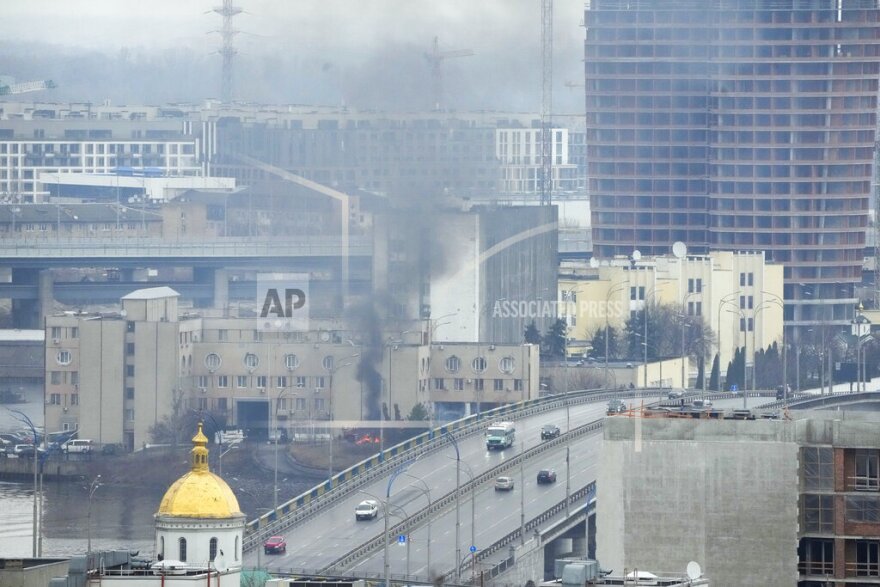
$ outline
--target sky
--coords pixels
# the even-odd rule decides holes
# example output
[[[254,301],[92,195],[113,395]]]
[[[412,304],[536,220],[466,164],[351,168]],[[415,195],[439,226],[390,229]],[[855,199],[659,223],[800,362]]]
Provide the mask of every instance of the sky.
[[[245,12],[236,18],[236,98],[261,102],[345,104],[364,107],[418,109],[429,104],[430,74],[424,53],[430,51],[434,36],[438,36],[441,50],[471,49],[475,55],[443,61],[444,88],[450,108],[538,111],[541,97],[540,0],[236,0]],[[53,78],[59,85],[57,95],[71,100],[70,92],[106,93],[108,99],[136,102],[140,91],[145,99],[192,100],[219,95],[219,56],[221,17],[210,11],[223,0],[154,0],[147,2],[131,0],[0,0],[0,75],[12,75],[19,80]],[[565,86],[582,82],[583,0],[554,0],[554,111],[573,113],[583,110],[582,90]]]

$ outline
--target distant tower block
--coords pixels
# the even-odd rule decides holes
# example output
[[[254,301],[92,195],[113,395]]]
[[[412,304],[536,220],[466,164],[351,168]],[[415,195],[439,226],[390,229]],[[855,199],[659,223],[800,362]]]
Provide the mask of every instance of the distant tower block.
[[[233,61],[237,52],[233,45],[234,37],[239,31],[233,28],[232,22],[234,17],[240,14],[243,10],[233,4],[232,0],[224,0],[222,5],[211,10],[223,17],[223,24],[221,30],[217,31],[221,35],[222,45],[219,51],[222,58],[221,85],[221,98],[224,104],[231,102],[233,93]]]

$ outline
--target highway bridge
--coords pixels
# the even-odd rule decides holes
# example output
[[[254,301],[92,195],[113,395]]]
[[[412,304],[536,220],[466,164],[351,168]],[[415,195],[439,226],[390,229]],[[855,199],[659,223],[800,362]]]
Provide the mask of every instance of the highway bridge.
[[[229,270],[305,272],[322,277],[313,279],[314,286],[321,291],[342,296],[369,290],[371,286],[373,245],[370,237],[350,237],[346,243],[338,236],[310,237],[292,238],[264,238],[170,239],[147,237],[104,239],[93,238],[31,239],[25,238],[0,244],[0,267],[11,269],[11,281],[0,285],[0,298],[12,299],[15,326],[19,328],[39,327],[53,300],[73,304],[96,300],[115,301],[135,289],[168,285],[200,306],[224,307],[233,299],[244,299],[255,287],[252,282],[239,284],[229,279]],[[112,268],[121,280],[55,284],[51,270],[65,268]],[[133,282],[134,269],[188,268],[192,270],[192,281],[188,283]],[[337,295],[325,295],[323,299],[336,299]],[[125,285],[133,286],[123,291]]]
[[[377,578],[383,576],[387,541],[388,575],[409,582],[427,582],[439,575],[465,580],[482,572],[493,573],[511,563],[511,549],[533,539],[542,541],[562,534],[583,518],[597,473],[602,424],[608,399],[624,398],[631,407],[664,399],[661,390],[638,390],[626,393],[601,391],[578,392],[517,404],[461,420],[386,451],[341,474],[248,525],[245,566],[258,562],[275,572],[349,575]],[[515,420],[517,437],[513,446],[502,451],[487,451],[483,434],[486,426],[494,420]],[[261,555],[261,544],[269,535],[282,534],[289,540],[286,555]],[[374,499],[382,504],[377,520],[355,521],[354,508],[363,499]],[[743,398],[730,394],[713,394],[716,408],[742,408]],[[514,491],[496,493],[493,480],[501,474],[515,478]],[[542,441],[539,435],[542,425],[556,423],[563,433],[557,439]],[[537,471],[544,468],[555,469],[558,478],[554,484],[537,485]],[[768,393],[746,398],[750,408],[767,402]],[[574,540],[575,551],[583,552],[583,541]]]

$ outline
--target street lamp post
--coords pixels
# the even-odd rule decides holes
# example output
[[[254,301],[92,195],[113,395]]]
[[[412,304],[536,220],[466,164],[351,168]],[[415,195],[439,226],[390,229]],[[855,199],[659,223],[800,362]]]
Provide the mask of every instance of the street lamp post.
[[[741,309],[737,308],[737,310],[726,310],[730,313],[739,315],[741,319],[741,330],[743,334],[743,373],[742,371],[743,379],[743,388],[741,391],[743,399],[743,410],[747,409],[747,396],[746,391],[747,387],[746,382],[747,377],[746,362],[747,334],[748,324],[745,312]]]
[[[720,300],[718,308],[718,347],[719,369],[719,374],[717,382],[717,390],[720,394],[722,390],[720,367],[722,361],[721,350],[722,333],[721,330],[721,314],[723,305],[733,303],[730,301],[742,292],[739,290],[726,295]]]
[[[446,433],[452,444],[455,450],[456,456],[456,478],[455,501],[455,560],[458,561],[461,559],[460,541],[460,469],[461,461],[459,448],[456,440],[453,434],[448,431]],[[457,565],[455,572],[456,583],[460,583],[460,569]]]
[[[425,495],[428,502],[428,508],[430,508],[432,504],[429,487],[426,482],[422,479],[404,472],[404,475],[424,485],[424,488],[414,487]],[[427,559],[426,568],[428,575],[430,575],[431,565],[431,522],[432,518],[429,515],[428,519],[427,532]],[[407,551],[407,577],[409,577],[409,554]],[[409,548],[410,540],[408,536],[407,541],[407,548]]]
[[[681,309],[681,324],[682,328],[681,335],[681,355],[680,359],[681,363],[681,384],[684,389],[688,388],[686,376],[685,360],[686,346],[686,335],[687,317],[688,315],[686,306],[688,298],[699,293],[700,292],[693,291],[685,294],[682,300]]]
[[[222,477],[222,458],[229,452],[238,448],[238,442],[230,445],[225,451],[221,449],[221,450],[218,456],[218,475]]]
[[[96,491],[102,484],[100,483],[101,475],[99,474],[91,481],[89,488],[87,516],[87,565],[88,563],[88,558],[91,554],[91,531],[92,525],[91,521],[92,505],[92,499]]]
[[[334,472],[334,442],[335,438],[334,429],[334,424],[335,420],[333,408],[333,378],[336,372],[345,367],[353,365],[352,361],[336,365],[335,360],[331,355],[329,364],[324,364],[329,374],[328,389],[328,415],[330,436],[329,441],[329,450],[328,479],[332,479]],[[360,353],[353,353],[349,358],[356,358],[360,356]]]
[[[38,484],[38,463],[39,459],[38,442],[36,428],[31,419],[20,410],[9,410],[15,419],[28,425],[31,430],[34,444],[33,459],[33,488],[34,492],[33,499],[33,524],[32,547],[32,556],[37,559],[38,553],[38,548],[37,544],[40,531],[40,522],[38,514],[38,501],[39,497]]]
[[[605,327],[604,344],[605,348],[604,361],[604,384],[606,388],[608,387],[609,375],[609,314],[610,300],[613,295],[624,290],[628,281],[622,281],[613,285],[609,290],[606,296],[604,309],[605,317]]]
[[[273,502],[274,509],[277,510],[278,506],[278,442],[279,438],[278,427],[278,410],[281,398],[290,388],[283,388],[276,396],[274,414],[274,468]],[[267,386],[270,384],[267,381]]]

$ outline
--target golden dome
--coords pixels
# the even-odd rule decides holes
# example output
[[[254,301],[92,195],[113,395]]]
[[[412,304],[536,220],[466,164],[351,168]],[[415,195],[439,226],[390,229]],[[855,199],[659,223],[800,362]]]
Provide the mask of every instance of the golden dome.
[[[205,518],[218,519],[242,516],[238,502],[233,492],[222,478],[210,472],[208,465],[207,437],[202,433],[202,424],[199,423],[198,431],[192,440],[194,446],[191,451],[192,459],[192,469],[176,481],[166,492],[161,502],[157,515],[192,518]]]

